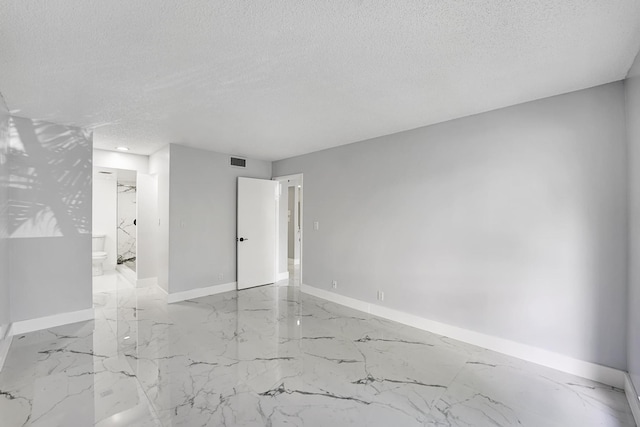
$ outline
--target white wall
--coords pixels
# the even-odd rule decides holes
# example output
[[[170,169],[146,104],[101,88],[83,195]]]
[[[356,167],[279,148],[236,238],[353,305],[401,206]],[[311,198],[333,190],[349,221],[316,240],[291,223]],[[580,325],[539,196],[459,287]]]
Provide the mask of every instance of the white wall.
[[[155,235],[155,256],[157,271],[158,285],[166,291],[168,291],[169,275],[169,215],[170,207],[169,203],[170,197],[170,151],[169,146],[166,146],[149,157],[149,173],[153,176],[157,183],[157,210],[156,210],[158,222],[157,231]]]
[[[158,190],[157,175],[138,174],[137,181],[137,206],[138,210],[137,225],[137,249],[138,253],[137,266],[137,280],[148,279],[157,277],[157,237],[159,229],[158,222]]]
[[[640,247],[640,54],[636,59],[628,75],[625,85],[628,140],[629,146],[629,196],[630,210],[629,221],[630,225],[629,236],[629,296],[628,301],[629,305],[628,330],[628,370],[636,390],[640,390]]]
[[[271,179],[271,162],[247,159],[247,168],[230,167],[230,155],[170,144],[169,254],[169,293],[173,293],[220,284],[234,282],[236,278],[236,216],[237,178],[241,176],[246,177]]]
[[[331,291],[331,280],[338,280],[338,293],[438,321],[620,369],[626,369],[627,174],[623,84],[619,82],[276,162],[274,176],[304,172],[304,283]],[[376,291],[385,291],[385,302],[376,301]],[[319,221],[319,231],[313,231],[313,221]]]
[[[92,140],[91,135],[81,129],[22,118],[12,117],[9,162],[11,166],[10,190],[9,259],[10,270],[11,318],[13,322],[92,308],[91,243],[91,228]]]
[[[155,243],[159,241],[160,226],[158,228],[158,199],[157,179],[153,174],[157,173],[151,170],[151,158],[147,156],[118,152],[112,152],[101,150],[93,150],[94,166],[134,171],[136,172],[136,181],[138,186],[137,197],[137,213],[136,242],[137,246],[136,273],[137,279],[152,279],[158,276],[158,249]],[[166,192],[168,198],[168,186]]]
[[[99,174],[94,168],[93,181],[92,206],[92,234],[105,234],[105,250],[109,256],[103,265],[104,269],[114,269],[117,261],[117,237],[116,232],[117,224],[116,220],[117,202],[117,182],[115,172],[111,175]]]
[[[143,174],[149,173],[149,156],[132,154],[123,152],[117,152],[95,149],[93,151],[93,162],[95,166],[118,169],[133,170]]]

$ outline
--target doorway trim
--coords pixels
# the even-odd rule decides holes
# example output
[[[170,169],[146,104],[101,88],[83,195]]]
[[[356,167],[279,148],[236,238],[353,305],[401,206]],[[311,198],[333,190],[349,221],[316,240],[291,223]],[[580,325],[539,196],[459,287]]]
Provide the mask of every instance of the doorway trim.
[[[282,195],[286,190],[288,193],[288,187],[291,185],[299,186],[300,189],[299,194],[299,218],[300,239],[299,243],[300,265],[300,284],[302,283],[303,273],[303,260],[304,256],[303,252],[304,230],[304,202],[303,204],[304,194],[303,173],[294,174],[272,177],[272,180],[280,182],[279,183],[278,212],[280,212],[280,204],[282,201]],[[280,249],[282,244],[280,240],[280,219],[279,217],[276,226],[276,232],[277,236],[276,243],[277,262],[276,269],[278,280],[284,280],[280,278],[279,265],[280,259]]]

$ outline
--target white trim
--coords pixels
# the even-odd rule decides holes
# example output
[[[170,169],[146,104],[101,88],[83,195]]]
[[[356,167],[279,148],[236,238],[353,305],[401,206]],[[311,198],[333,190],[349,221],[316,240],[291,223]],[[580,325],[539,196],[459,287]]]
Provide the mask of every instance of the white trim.
[[[11,335],[11,331],[9,330],[6,336],[2,339],[0,339],[0,372],[1,372],[4,366],[12,341],[13,335]]]
[[[620,370],[581,360],[532,346],[450,325],[431,320],[378,305],[369,303],[341,295],[336,293],[302,284],[301,291],[320,298],[383,318],[475,345],[555,369],[623,389],[625,372]]]
[[[278,273],[276,279],[277,282],[284,280],[288,280],[289,278],[289,273],[287,270],[286,272]]]
[[[209,286],[209,287],[198,288],[186,291],[177,292],[173,293],[168,293],[167,298],[167,303],[173,303],[193,299],[216,294],[236,290],[237,282],[231,282],[225,284]]]
[[[123,265],[117,265],[116,270],[117,271],[124,277],[133,285],[135,286],[135,285],[137,281],[136,275],[137,276],[136,272],[135,272],[128,267]]]
[[[136,282],[136,287],[138,288],[151,287],[157,285],[157,277],[149,277],[151,278],[137,279]]]
[[[13,335],[17,335],[49,328],[80,322],[92,320],[94,319],[94,312],[93,308],[78,311],[68,312],[37,318],[13,322],[10,333]]]
[[[625,373],[625,381],[624,388],[626,397],[631,408],[632,412],[636,425],[640,425],[640,399],[628,373]]]

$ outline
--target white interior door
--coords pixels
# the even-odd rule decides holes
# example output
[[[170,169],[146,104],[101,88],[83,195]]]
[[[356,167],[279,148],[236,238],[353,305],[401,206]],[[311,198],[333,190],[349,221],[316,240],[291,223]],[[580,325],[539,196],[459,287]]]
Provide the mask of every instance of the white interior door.
[[[277,192],[279,183],[275,181],[240,177],[238,181],[237,224],[237,288],[242,289],[276,282],[276,248]]]

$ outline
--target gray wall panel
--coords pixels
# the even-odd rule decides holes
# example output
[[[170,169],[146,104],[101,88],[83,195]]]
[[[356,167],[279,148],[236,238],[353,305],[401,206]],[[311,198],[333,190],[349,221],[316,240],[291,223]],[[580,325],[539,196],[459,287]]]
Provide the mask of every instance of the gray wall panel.
[[[280,161],[274,163],[274,176],[304,172],[304,283],[331,291],[331,280],[339,281],[338,293],[375,303],[377,290],[385,291],[384,305],[441,322],[508,339],[616,368],[626,369],[626,292],[627,234],[626,155],[623,83],[615,83]],[[320,221],[319,231],[313,231],[313,221]]]
[[[230,167],[230,155],[170,144],[169,269],[169,292],[172,293],[236,281],[236,208],[237,180],[238,176],[271,179],[271,162],[247,159],[246,168]]]

